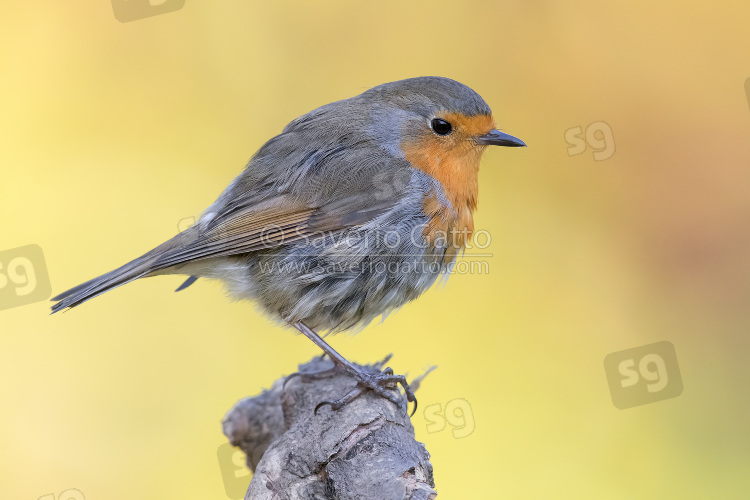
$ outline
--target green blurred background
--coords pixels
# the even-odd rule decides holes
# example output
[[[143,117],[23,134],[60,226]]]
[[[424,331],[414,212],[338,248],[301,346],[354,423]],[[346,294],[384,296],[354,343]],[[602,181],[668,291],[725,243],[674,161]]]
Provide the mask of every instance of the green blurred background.
[[[476,89],[493,108],[499,127],[527,141],[528,149],[489,149],[482,163],[477,227],[492,235],[488,272],[455,276],[381,323],[331,341],[352,360],[366,362],[395,351],[394,370],[414,376],[437,364],[418,392],[421,410],[413,418],[417,436],[431,452],[439,498],[584,499],[750,499],[750,334],[750,112],[743,82],[750,76],[748,2],[696,5],[685,3],[562,1],[257,2],[187,0],[182,10],[126,23],[117,22],[108,0],[78,2],[2,0],[0,16],[0,251],[35,243],[44,250],[54,293],[122,264],[175,234],[179,226],[209,205],[261,144],[300,114],[387,81],[422,75],[450,76]],[[256,393],[318,352],[311,342],[273,325],[248,303],[231,303],[217,284],[203,281],[176,295],[179,277],[136,281],[65,314],[49,317],[46,301],[0,312],[0,499],[35,499],[75,488],[89,499],[226,498],[225,479],[246,485],[250,477],[217,458],[223,444],[220,420],[237,399]],[[685,389],[680,397],[623,410],[613,407],[602,362],[606,354],[662,340],[674,343]],[[595,161],[592,147],[570,157],[566,130],[605,121],[617,150],[607,160]],[[447,409],[452,416],[442,426],[433,416]]]

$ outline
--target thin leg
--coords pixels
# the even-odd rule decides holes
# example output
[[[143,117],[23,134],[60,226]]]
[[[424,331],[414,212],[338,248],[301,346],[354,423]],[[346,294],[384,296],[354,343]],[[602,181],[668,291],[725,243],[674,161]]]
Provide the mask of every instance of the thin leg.
[[[394,394],[393,390],[400,384],[404,389],[407,401],[415,403],[412,415],[416,412],[417,401],[404,376],[400,375],[394,375],[391,368],[387,368],[380,373],[369,373],[351,363],[328,344],[314,331],[301,322],[291,324],[325,352],[335,364],[344,369],[357,380],[357,387],[338,400],[331,402],[323,402],[316,406],[315,413],[321,406],[330,405],[333,410],[338,410],[368,390],[372,390],[377,394],[391,401],[399,407],[403,404],[400,395]]]

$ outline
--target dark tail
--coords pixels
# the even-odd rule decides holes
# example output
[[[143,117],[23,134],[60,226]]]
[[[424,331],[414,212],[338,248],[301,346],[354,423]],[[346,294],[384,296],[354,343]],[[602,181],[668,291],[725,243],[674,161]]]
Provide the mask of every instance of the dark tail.
[[[63,310],[77,306],[103,293],[137,279],[148,275],[156,269],[152,265],[158,257],[175,246],[175,237],[143,255],[124,265],[114,270],[72,288],[50,299],[57,302],[51,306],[52,314]]]

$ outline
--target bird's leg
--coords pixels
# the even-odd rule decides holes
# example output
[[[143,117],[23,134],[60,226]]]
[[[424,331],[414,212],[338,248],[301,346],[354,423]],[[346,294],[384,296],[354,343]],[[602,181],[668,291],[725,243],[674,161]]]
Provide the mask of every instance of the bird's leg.
[[[296,322],[291,324],[312,341],[328,355],[334,363],[334,368],[320,373],[328,374],[339,367],[343,369],[356,379],[357,385],[354,389],[340,399],[332,402],[327,401],[316,405],[315,414],[321,406],[328,405],[335,411],[349,403],[368,390],[372,390],[377,394],[389,400],[401,408],[402,400],[399,393],[394,394],[393,390],[400,384],[404,389],[407,401],[416,403],[412,414],[416,413],[417,401],[404,376],[394,374],[392,368],[387,368],[381,372],[368,372],[350,362],[323,340],[318,334],[301,322]],[[378,368],[388,361],[390,356],[378,364]]]

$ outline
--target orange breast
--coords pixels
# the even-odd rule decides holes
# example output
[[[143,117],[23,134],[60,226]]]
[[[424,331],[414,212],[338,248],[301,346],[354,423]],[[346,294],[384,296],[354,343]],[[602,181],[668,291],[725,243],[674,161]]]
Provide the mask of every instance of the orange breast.
[[[474,226],[472,213],[476,209],[478,193],[478,173],[480,160],[485,147],[477,144],[472,137],[486,133],[494,128],[494,121],[490,115],[467,116],[455,113],[446,113],[437,116],[453,124],[453,131],[448,136],[439,136],[428,129],[415,139],[402,142],[401,147],[406,159],[414,166],[437,180],[442,187],[444,198],[437,193],[431,193],[424,199],[424,211],[431,218],[424,231],[424,235],[428,242],[434,245],[440,241],[447,242],[451,260],[461,248],[465,247],[473,232]]]

